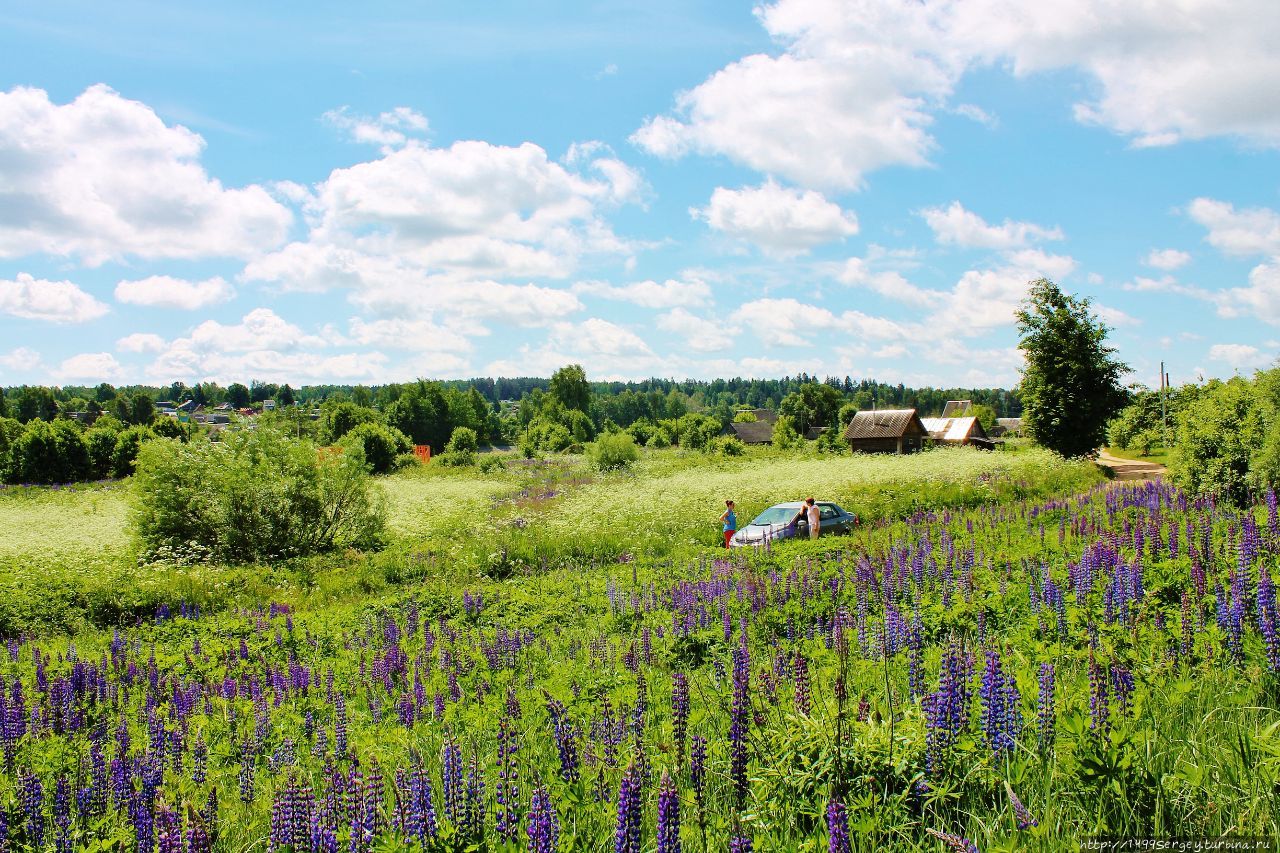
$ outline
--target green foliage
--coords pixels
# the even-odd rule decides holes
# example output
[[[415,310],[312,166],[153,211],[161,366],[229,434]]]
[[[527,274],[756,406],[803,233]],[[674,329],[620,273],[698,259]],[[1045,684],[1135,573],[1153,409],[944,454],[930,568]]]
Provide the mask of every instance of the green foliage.
[[[144,442],[157,437],[156,433],[149,427],[140,425],[133,425],[121,431],[117,434],[112,453],[112,472],[115,477],[122,478],[130,476],[134,473],[136,460]]]
[[[22,432],[10,441],[7,476],[10,483],[67,483],[86,479],[91,470],[89,453],[82,430],[76,423],[63,419],[50,422],[37,419],[28,422]]]
[[[602,434],[597,440],[586,447],[586,456],[593,467],[601,471],[625,468],[631,466],[639,457],[639,450],[633,437],[629,433],[616,432]]]
[[[775,448],[781,450],[787,450],[798,446],[802,440],[800,435],[796,429],[790,416],[780,415],[774,425],[772,433],[772,443]]]
[[[858,412],[862,408],[857,402],[850,402],[841,405],[838,411],[836,421],[836,430],[842,434],[849,426]]]
[[[321,415],[321,431],[324,441],[329,444],[337,444],[352,430],[361,424],[380,423],[381,419],[377,412],[350,402],[342,402],[323,407]]]
[[[95,426],[85,432],[85,442],[89,457],[89,478],[95,480],[108,478],[114,475],[114,456],[119,429]]]
[[[502,454],[492,452],[481,455],[477,466],[480,473],[487,474],[499,473],[505,471],[505,462]]]
[[[849,443],[843,436],[843,428],[837,429],[833,428],[821,433],[815,443],[818,450],[825,453],[848,453],[850,449]]]
[[[842,396],[839,390],[827,384],[812,382],[803,385],[783,399],[779,407],[779,414],[790,418],[795,430],[802,435],[814,427],[829,426],[835,422],[842,403]]]
[[[366,422],[354,427],[344,437],[341,443],[345,446],[357,445],[371,473],[378,475],[390,473],[397,467],[401,456],[412,452],[413,446],[408,437],[397,429],[374,422]]]
[[[17,439],[24,431],[24,425],[14,418],[0,417],[0,482],[10,482],[8,473],[11,465],[11,448]]]
[[[144,393],[137,393],[131,398],[129,409],[129,423],[143,426],[150,425],[156,416],[156,411],[154,400],[148,395]]]
[[[757,416],[752,410],[742,410],[735,413],[733,420],[734,423],[753,423],[759,421]]]
[[[240,383],[233,383],[226,388],[226,402],[230,403],[234,408],[239,409],[247,408],[252,403],[249,388]]]
[[[691,450],[706,450],[712,442],[721,434],[723,427],[718,419],[702,414],[690,413],[681,417],[676,423],[676,430],[678,444],[683,448]]]
[[[561,368],[552,375],[548,387],[548,395],[559,403],[564,409],[586,413],[590,411],[591,390],[581,365],[573,364]]]
[[[521,451],[528,457],[544,452],[561,452],[571,447],[574,442],[573,436],[566,427],[558,423],[539,417],[530,422],[520,442]]]
[[[989,433],[996,426],[997,416],[995,410],[990,406],[978,404],[973,404],[969,410],[969,414],[977,419],[982,428]]]
[[[1178,434],[1170,462],[1170,472],[1179,485],[1198,497],[1212,494],[1236,503],[1247,502],[1249,490],[1280,486],[1280,372],[1278,368],[1258,374],[1253,380],[1236,377],[1225,382],[1209,382],[1178,413]]]
[[[1091,314],[1089,300],[1069,295],[1045,278],[1032,283],[1026,302],[1018,312],[1020,345],[1026,360],[1020,387],[1025,432],[1041,445],[1069,457],[1091,455],[1103,442],[1107,424],[1128,401],[1119,379],[1129,368],[1112,357],[1116,350],[1106,345],[1107,327]]]
[[[273,429],[230,430],[218,444],[157,440],[144,444],[139,455],[133,491],[133,525],[139,541],[147,553],[199,554],[228,563],[274,560],[324,552],[343,547],[374,548],[384,540],[386,511],[379,493],[372,488],[360,443],[352,441],[341,453],[320,453],[310,442],[294,440]]]
[[[443,454],[436,460],[447,466],[462,467],[475,465],[477,461],[478,440],[475,430],[469,427],[462,426],[455,428]]]
[[[747,448],[745,444],[735,436],[729,435],[722,435],[713,440],[708,448],[708,452],[728,457],[738,457],[743,456],[747,453]]]

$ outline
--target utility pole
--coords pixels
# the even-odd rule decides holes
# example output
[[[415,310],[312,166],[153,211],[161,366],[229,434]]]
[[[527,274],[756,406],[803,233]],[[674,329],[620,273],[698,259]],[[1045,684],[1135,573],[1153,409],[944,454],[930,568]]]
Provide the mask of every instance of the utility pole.
[[[1166,454],[1170,449],[1167,419],[1166,392],[1168,383],[1163,360],[1160,364],[1160,392],[1162,423],[1162,436]]]

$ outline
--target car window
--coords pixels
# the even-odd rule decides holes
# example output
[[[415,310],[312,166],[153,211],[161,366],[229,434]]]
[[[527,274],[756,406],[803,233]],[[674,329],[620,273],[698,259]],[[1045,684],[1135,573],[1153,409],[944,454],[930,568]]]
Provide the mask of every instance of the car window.
[[[820,518],[824,520],[832,519],[838,517],[840,514],[839,510],[834,506],[829,504],[823,504],[821,507],[821,513]]]
[[[768,509],[763,512],[753,520],[752,524],[757,525],[764,525],[783,524],[789,522],[795,517],[797,510],[794,508],[776,506]]]

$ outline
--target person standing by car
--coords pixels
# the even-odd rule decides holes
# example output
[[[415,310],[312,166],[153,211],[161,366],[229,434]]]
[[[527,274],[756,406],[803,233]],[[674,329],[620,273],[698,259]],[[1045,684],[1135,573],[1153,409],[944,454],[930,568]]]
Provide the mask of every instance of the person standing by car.
[[[802,504],[790,524],[795,525],[802,520],[806,520],[808,525],[809,539],[819,538],[820,530],[820,524],[821,512],[813,497],[809,497]]]
[[[731,541],[736,531],[736,515],[734,501],[730,500],[725,500],[726,509],[720,517],[723,527],[724,548],[728,549]]]

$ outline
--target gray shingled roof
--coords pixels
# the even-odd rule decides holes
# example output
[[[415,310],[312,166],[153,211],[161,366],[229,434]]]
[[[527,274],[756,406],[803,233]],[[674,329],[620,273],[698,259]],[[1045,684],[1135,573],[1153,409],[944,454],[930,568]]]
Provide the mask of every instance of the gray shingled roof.
[[[737,438],[747,444],[764,444],[771,443],[774,425],[768,422],[758,421],[754,422],[731,423],[730,427]]]
[[[919,420],[915,409],[901,409],[899,410],[881,410],[861,411],[857,413],[844,433],[844,437],[848,440],[894,438],[902,437],[913,422],[918,424]],[[918,426],[922,433],[925,432],[922,424]]]

